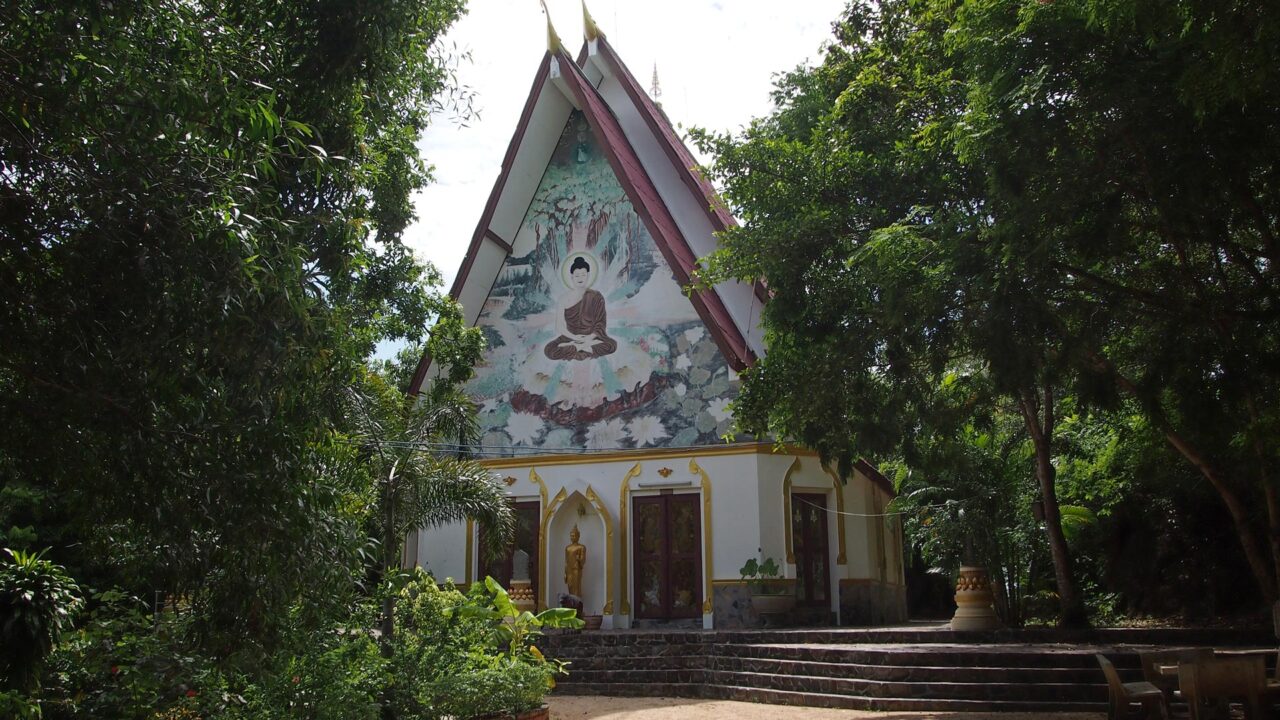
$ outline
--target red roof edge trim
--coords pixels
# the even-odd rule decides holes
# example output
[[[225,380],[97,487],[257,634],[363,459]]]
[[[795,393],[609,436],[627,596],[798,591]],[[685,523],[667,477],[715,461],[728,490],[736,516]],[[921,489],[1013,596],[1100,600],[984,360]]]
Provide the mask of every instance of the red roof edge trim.
[[[473,235],[466,254],[449,292],[451,298],[457,300],[468,276],[487,232],[497,205],[530,121],[542,88],[549,76],[551,55],[548,51],[543,57],[514,133],[503,159],[500,170]],[[410,396],[416,396],[429,369],[431,358],[425,351],[415,371],[409,390]]]
[[[646,123],[659,140],[665,154],[686,186],[704,199],[702,206],[714,228],[718,232],[737,226],[737,222],[706,176],[698,170],[698,164],[684,143],[677,136],[668,119],[644,91],[603,35],[598,46],[630,99],[639,108]],[[762,279],[753,283],[753,293],[762,304],[770,299],[767,286]],[[579,66],[586,62],[585,44],[578,60]]]
[[[689,189],[703,198],[702,206],[715,229],[721,231],[737,224],[726,206],[707,179],[698,169],[698,163],[681,140],[676,135],[674,129],[665,115],[641,88],[635,78],[613,49],[606,38],[602,36],[598,42],[598,47],[615,74],[626,93],[641,112],[642,116],[652,132],[658,137],[665,153],[684,183]]]
[[[681,285],[687,285],[697,266],[697,260],[624,133],[618,120],[576,64],[568,62],[569,57],[561,53],[566,66],[563,77],[578,101],[614,172],[677,278]],[[755,356],[716,292],[712,290],[689,293],[695,308],[731,367],[740,372],[754,362]]]
[[[854,468],[868,478],[874,484],[878,486],[888,494],[892,498],[896,498],[897,494],[891,481],[865,459],[859,458],[854,464]]]

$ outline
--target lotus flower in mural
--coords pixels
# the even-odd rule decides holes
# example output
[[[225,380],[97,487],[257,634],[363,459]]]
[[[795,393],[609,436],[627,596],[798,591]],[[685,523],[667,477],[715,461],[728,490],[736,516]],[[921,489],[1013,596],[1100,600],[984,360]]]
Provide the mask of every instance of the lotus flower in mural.
[[[519,445],[532,446],[544,430],[545,422],[540,416],[519,412],[512,412],[507,422],[506,430],[511,439],[513,444]]]
[[[624,421],[620,419],[613,419],[595,423],[586,432],[586,444],[589,449],[615,449],[620,447],[622,443],[627,437],[627,432]]]
[[[715,418],[717,422],[722,422],[732,416],[729,407],[731,401],[726,398],[716,398],[709,403],[707,409],[710,414]]]
[[[627,426],[627,431],[638,447],[657,445],[669,436],[660,418],[653,415],[641,415],[634,418]]]

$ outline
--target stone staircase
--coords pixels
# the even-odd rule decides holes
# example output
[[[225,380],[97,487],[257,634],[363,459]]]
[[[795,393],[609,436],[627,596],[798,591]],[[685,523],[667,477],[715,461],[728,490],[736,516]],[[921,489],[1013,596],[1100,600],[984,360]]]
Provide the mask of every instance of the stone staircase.
[[[569,677],[558,681],[556,693],[577,695],[652,696],[729,699],[767,703],[867,710],[1106,712],[1107,686],[1093,654],[1100,651],[1115,663],[1125,681],[1140,679],[1137,651],[1150,646],[1214,645],[1218,646],[1263,645],[1265,639],[1249,634],[1212,633],[1201,637],[1188,632],[1098,631],[1077,635],[1062,632],[971,635],[945,631],[809,630],[801,631],[627,631],[550,635],[540,643],[548,656],[569,662]]]

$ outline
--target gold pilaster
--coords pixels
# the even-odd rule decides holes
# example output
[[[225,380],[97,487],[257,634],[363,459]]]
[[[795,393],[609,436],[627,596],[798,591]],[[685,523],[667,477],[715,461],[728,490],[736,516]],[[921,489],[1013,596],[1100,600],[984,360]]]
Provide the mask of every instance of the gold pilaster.
[[[539,534],[539,564],[538,569],[540,574],[539,591],[539,607],[543,609],[547,608],[547,587],[549,583],[547,575],[548,564],[547,545],[546,539],[549,521],[554,510],[566,498],[566,490],[562,487],[548,506],[544,507]]]
[[[614,544],[615,540],[613,523],[609,512],[592,486],[588,485],[586,492],[586,497],[602,516],[606,529],[605,582],[606,598],[602,614],[611,614],[613,605],[613,582]]]
[[[628,582],[630,570],[627,554],[627,524],[630,481],[641,473],[641,465],[638,461],[623,477],[620,488],[619,535],[620,582],[621,614],[628,617],[632,611],[629,602]]]
[[[783,495],[784,530],[785,558],[787,563],[794,564],[795,558],[793,549],[791,499],[792,475],[800,469],[800,458],[796,457],[785,473],[782,491]]]
[[[836,563],[840,565],[847,565],[847,550],[845,520],[844,486],[837,475],[828,468],[824,468],[833,481],[837,512],[836,520],[839,546],[839,551]]]
[[[538,487],[541,503],[541,507],[545,508],[548,501],[548,492],[547,487],[535,468],[530,468],[529,480]]]
[[[713,547],[712,518],[712,493],[711,482],[707,474],[700,466],[694,458],[689,460],[689,468],[692,473],[700,477],[703,500],[704,573],[705,583],[703,613],[709,615],[712,611]]]

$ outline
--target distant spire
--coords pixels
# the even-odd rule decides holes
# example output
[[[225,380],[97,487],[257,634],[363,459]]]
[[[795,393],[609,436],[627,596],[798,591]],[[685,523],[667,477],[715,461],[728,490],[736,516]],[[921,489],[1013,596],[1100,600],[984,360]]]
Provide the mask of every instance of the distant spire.
[[[659,102],[662,92],[659,84],[659,80],[656,63],[654,63],[651,87],[649,92],[651,99],[660,104]]]
[[[585,0],[582,0],[582,5],[584,28],[584,35],[588,41],[597,39],[603,34],[591,16],[586,5]]]
[[[559,37],[554,28],[545,0],[539,0],[547,20],[547,35],[548,51],[555,55],[563,50],[563,46]]]

